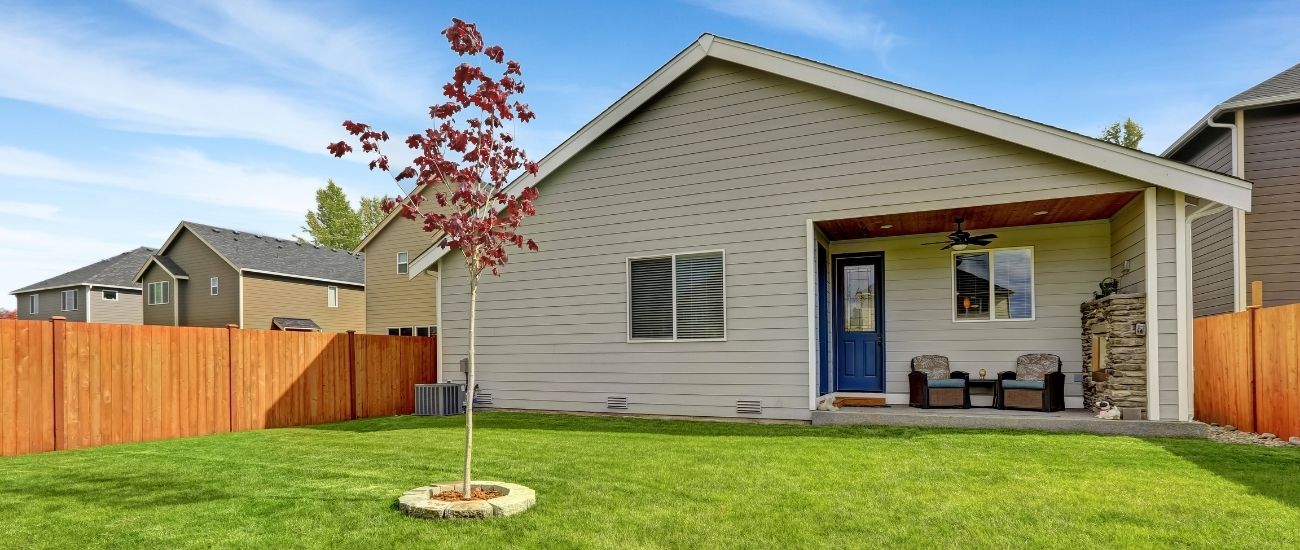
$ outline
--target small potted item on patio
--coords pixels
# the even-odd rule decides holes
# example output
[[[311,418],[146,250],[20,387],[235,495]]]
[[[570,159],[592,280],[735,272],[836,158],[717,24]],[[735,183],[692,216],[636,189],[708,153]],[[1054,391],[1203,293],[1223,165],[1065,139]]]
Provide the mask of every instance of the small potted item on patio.
[[[1097,417],[1104,420],[1118,420],[1122,419],[1122,413],[1118,408],[1114,407],[1112,403],[1106,400],[1101,400],[1096,403]]]

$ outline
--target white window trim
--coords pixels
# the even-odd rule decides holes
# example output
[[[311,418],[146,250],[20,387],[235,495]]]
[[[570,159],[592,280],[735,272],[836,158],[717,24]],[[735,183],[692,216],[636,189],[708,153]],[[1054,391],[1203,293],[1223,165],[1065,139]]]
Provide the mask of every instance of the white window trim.
[[[146,293],[147,291],[146,302],[147,305],[166,305],[170,304],[170,281],[154,281],[156,282],[151,282],[146,285]],[[152,289],[155,285],[165,289],[161,294],[165,297],[165,301],[154,301],[154,293]]]
[[[61,307],[60,311],[64,312],[75,311],[79,311],[79,301],[78,290],[74,289],[70,290],[61,291]],[[73,308],[67,308],[67,299],[68,293],[72,293],[73,299]]]
[[[118,291],[114,290],[101,290],[100,295],[102,300],[107,301],[118,301]],[[113,298],[108,298],[108,293],[113,293]]]
[[[724,249],[711,249],[684,252],[626,257],[625,264],[626,342],[631,343],[694,342],[725,342],[729,333],[728,313],[727,268],[726,253]],[[677,338],[677,309],[676,260],[677,256],[688,256],[710,253],[718,253],[722,254],[723,326],[723,337],[702,339],[698,338]],[[672,257],[672,265],[671,272],[673,337],[669,339],[659,339],[631,338],[631,261],[641,259],[667,258]]]
[[[338,308],[340,299],[339,292],[339,287],[331,285],[332,286],[327,286],[327,308]]]
[[[1033,246],[1024,246],[1022,247],[984,248],[972,250],[951,251],[949,270],[950,274],[949,279],[950,284],[949,303],[950,314],[954,323],[987,323],[1024,322],[1035,321],[1038,304],[1036,294],[1037,279],[1035,254]],[[1001,251],[1014,251],[1016,250],[1028,250],[1030,258],[1031,278],[1030,292],[1031,306],[1031,314],[1029,318],[1000,319],[994,318],[993,309],[990,308],[988,319],[958,319],[956,304],[956,255],[985,252],[989,254],[989,284],[990,300],[994,296],[995,276],[993,276],[995,267],[994,262],[994,252]]]
[[[209,296],[219,296],[219,277],[215,276],[210,277],[209,286]]]
[[[30,315],[39,314],[40,308],[40,298],[39,294],[34,294],[29,297],[28,311]]]
[[[405,251],[396,252],[396,274],[409,274],[409,254]]]

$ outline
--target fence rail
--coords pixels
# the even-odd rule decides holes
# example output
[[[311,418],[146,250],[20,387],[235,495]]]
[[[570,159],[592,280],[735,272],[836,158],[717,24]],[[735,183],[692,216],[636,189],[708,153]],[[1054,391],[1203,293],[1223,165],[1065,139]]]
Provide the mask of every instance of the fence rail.
[[[1300,304],[1264,308],[1253,306],[1246,311],[1195,319],[1195,358],[1194,389],[1196,418],[1201,421],[1232,425],[1247,431],[1272,433],[1284,439],[1300,435]]]
[[[357,418],[414,413],[414,384],[437,382],[435,338],[255,330],[69,323],[57,318],[52,321],[0,321],[0,456],[255,429],[315,424]]]

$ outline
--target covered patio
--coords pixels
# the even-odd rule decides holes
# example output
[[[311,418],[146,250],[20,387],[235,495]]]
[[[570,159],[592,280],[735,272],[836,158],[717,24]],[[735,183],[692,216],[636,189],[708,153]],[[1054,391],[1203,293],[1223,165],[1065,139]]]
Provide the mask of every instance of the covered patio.
[[[1181,193],[1154,187],[1130,191],[810,221],[810,291],[815,297],[815,392],[819,402],[836,397],[874,397],[901,408],[835,413],[874,422],[929,422],[922,418],[997,418],[1013,424],[1023,417],[1076,421],[1093,419],[1082,410],[1099,398],[1117,402],[1132,416],[1153,419],[1190,419],[1183,385],[1190,376],[1180,358],[1179,343],[1183,294],[1177,292],[1175,276],[1182,269],[1174,226],[1186,224],[1186,214],[1214,204],[1199,206]],[[1014,370],[1018,356],[1044,353],[1060,357],[1066,412],[1016,412],[991,410],[997,373]],[[971,409],[938,413],[908,408],[912,359],[928,355],[946,356],[952,370],[967,373]],[[1159,297],[1159,307],[1146,307],[1147,296]],[[1099,301],[1104,282],[1113,296]]]

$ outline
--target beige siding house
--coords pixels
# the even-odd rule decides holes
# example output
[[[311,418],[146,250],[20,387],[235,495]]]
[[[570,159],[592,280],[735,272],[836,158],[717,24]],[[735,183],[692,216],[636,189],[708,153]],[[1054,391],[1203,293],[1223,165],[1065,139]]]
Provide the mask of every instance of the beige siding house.
[[[1246,290],[1248,281],[1263,281],[1264,287],[1263,301],[1266,306],[1300,303],[1300,65],[1295,66],[1221,103],[1165,151],[1164,156],[1213,171],[1242,178],[1253,183],[1252,211],[1224,211],[1194,223],[1194,307],[1196,316],[1243,310],[1247,302]]]
[[[522,177],[511,186],[538,186],[537,214],[523,228],[542,250],[515,253],[501,277],[485,277],[479,297],[479,403],[524,409],[807,420],[822,396],[867,396],[905,405],[910,358],[924,354],[948,355],[956,369],[995,377],[1026,353],[1057,353],[1067,374],[1067,406],[1082,407],[1081,304],[1090,301],[1103,278],[1116,277],[1125,293],[1146,298],[1145,322],[1130,327],[1144,335],[1146,409],[1153,420],[1191,419],[1189,221],[1216,208],[1248,209],[1251,186],[1243,181],[886,81],[706,34],[543,159],[538,175]],[[442,363],[455,364],[466,355],[467,283],[460,257],[436,246],[421,253],[410,265],[411,280],[440,279]],[[946,246],[959,218],[971,234],[993,234],[987,245]]]
[[[408,271],[410,260],[429,247],[432,240],[431,234],[422,230],[422,223],[401,218],[395,210],[387,216],[359,245],[355,252],[365,255],[366,302],[365,306],[366,332],[371,334],[408,335],[426,336],[437,333],[438,322],[436,278],[425,277],[410,279]],[[421,185],[413,193],[425,197],[425,207],[436,207],[433,187]]]
[[[25,320],[46,320],[60,315],[70,321],[121,324],[142,324],[141,286],[131,278],[155,250],[150,248],[141,247],[11,292],[18,300],[18,318]]]
[[[362,257],[353,253],[251,233],[182,221],[166,242],[137,272],[136,279],[144,288],[143,317],[145,324],[218,327],[234,324],[243,328],[328,331],[364,330],[365,284]]]

